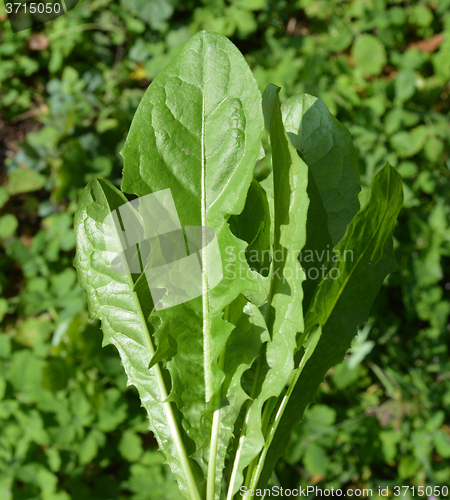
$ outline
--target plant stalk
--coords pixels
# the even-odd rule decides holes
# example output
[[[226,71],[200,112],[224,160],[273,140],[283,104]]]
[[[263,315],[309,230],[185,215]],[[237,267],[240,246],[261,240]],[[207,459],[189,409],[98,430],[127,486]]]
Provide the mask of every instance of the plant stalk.
[[[167,420],[174,442],[178,454],[178,458],[182,468],[186,482],[187,487],[192,500],[201,500],[187,454],[176,420],[171,403],[166,401],[168,394],[159,363],[156,363],[151,369],[155,375],[157,382],[160,395],[163,405]],[[154,356],[155,352],[147,322],[142,309],[137,291],[133,291],[132,295],[139,318],[140,323],[144,334],[146,346],[149,356],[149,361]],[[118,217],[128,247],[128,240],[127,240],[122,219],[119,212]],[[132,290],[134,285],[130,270],[127,265],[130,286]]]
[[[317,328],[310,334],[308,336],[310,340],[299,365],[295,372],[287,391],[283,398],[269,429],[264,446],[259,456],[257,463],[252,472],[251,478],[248,484],[250,489],[255,489],[260,477],[268,451],[287,405],[305,365],[312,355],[319,341],[322,331],[321,327],[317,325]],[[247,494],[242,498],[246,500],[248,495]]]
[[[211,440],[208,466],[207,489],[207,500],[214,500],[215,496],[215,487],[216,479],[215,474],[217,458],[217,452],[220,427],[221,408],[222,392],[222,386],[216,398],[216,409],[214,413],[211,434]],[[220,354],[218,364],[220,369],[224,370],[226,351],[226,343]],[[229,305],[226,305],[224,312],[224,319],[228,322],[229,314]]]
[[[190,466],[189,461],[176,420],[171,403],[165,401],[163,404],[169,427],[171,431],[178,454],[178,456],[192,500],[201,500],[193,474]],[[133,292],[133,296],[139,316],[140,322],[145,334],[146,346],[151,359],[155,352],[148,328],[139,300],[137,292]],[[168,395],[164,380],[159,363],[157,363],[151,368],[154,372],[162,401],[166,400]]]

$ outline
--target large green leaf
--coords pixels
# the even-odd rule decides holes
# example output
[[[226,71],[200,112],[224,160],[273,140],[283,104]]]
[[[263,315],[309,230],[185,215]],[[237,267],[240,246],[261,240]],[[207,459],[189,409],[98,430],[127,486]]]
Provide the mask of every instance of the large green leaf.
[[[152,328],[146,319],[150,313],[151,300],[143,291],[135,292],[132,273],[114,270],[111,266],[111,254],[106,242],[113,239],[120,243],[116,228],[104,223],[105,219],[111,212],[127,202],[125,196],[107,181],[94,180],[85,188],[79,202],[75,218],[75,227],[77,250],[75,263],[78,273],[79,284],[87,291],[90,315],[101,320],[104,337],[103,345],[113,344],[118,350],[130,384],[137,388],[143,405],[148,413],[151,429],[158,441],[159,447],[163,451],[185,497],[189,499],[200,498],[197,485],[201,488],[202,482],[198,467],[187,455],[188,443],[182,435],[177,411],[167,399],[167,390],[162,369],[158,364],[149,370],[148,365],[154,353],[153,343],[151,338]]]
[[[302,363],[291,385],[288,399],[283,412],[278,412],[277,417],[271,425],[277,429],[270,441],[265,443],[268,448],[267,458],[264,464],[260,463],[256,475],[261,475],[257,487],[263,487],[267,482],[293,428],[302,418],[305,409],[313,400],[317,388],[330,368],[342,361],[357,331],[357,326],[367,320],[371,306],[377,295],[385,277],[395,269],[392,240],[392,232],[403,201],[402,180],[398,173],[387,164],[373,179],[369,200],[349,225],[342,241],[338,244],[327,275],[318,288],[305,319],[305,336],[319,325],[322,329],[320,340],[303,368]]]
[[[224,403],[226,388],[221,385],[233,375],[225,370],[237,370],[236,364],[227,364],[226,345],[234,326],[224,317],[224,311],[239,295],[259,288],[259,283],[245,259],[246,244],[231,233],[227,219],[242,212],[256,161],[259,157],[263,124],[259,89],[247,64],[235,46],[223,36],[201,31],[189,40],[175,59],[154,80],[145,94],[136,113],[122,154],[125,159],[122,190],[139,196],[169,188],[174,199],[182,226],[207,226],[215,231],[223,262],[209,261],[206,253],[202,251],[203,271],[202,296],[185,303],[152,313],[151,321],[155,328],[160,360],[165,362],[172,379],[171,399],[183,414],[183,426],[197,447],[193,455],[208,477],[208,498],[219,497],[226,450],[240,402]],[[210,270],[222,264],[223,278],[219,285],[211,289],[207,280]],[[234,316],[235,311],[228,311],[228,317]],[[246,310],[240,305],[241,315]]]
[[[259,91],[255,80],[243,56],[226,37],[203,31],[190,39],[183,47],[180,53],[154,80],[144,95],[136,112],[122,154],[124,158],[124,168],[122,190],[140,196],[159,190],[170,188],[177,207],[184,208],[179,214],[182,225],[214,224],[221,226],[230,214],[239,214],[244,207],[246,195],[252,178],[255,161],[259,156],[263,126]]]
[[[263,108],[266,127],[269,133],[272,149],[273,174],[264,183],[274,216],[273,233],[272,263],[270,274],[270,291],[265,311],[270,339],[266,344],[255,371],[250,401],[247,408],[230,472],[230,482],[228,498],[232,498],[242,483],[244,469],[249,466],[247,477],[251,477],[252,463],[264,444],[264,425],[262,414],[263,405],[271,398],[279,395],[288,381],[294,367],[294,353],[296,346],[296,334],[304,329],[302,306],[302,283],[304,275],[298,260],[299,253],[305,243],[306,235],[306,215],[308,206],[307,187],[307,166],[298,156],[285,132],[282,120],[278,95],[279,88],[274,85],[268,85],[263,96]]]
[[[358,194],[360,187],[357,149],[353,144],[349,131],[331,114],[324,103],[315,97],[305,94],[291,97],[282,107],[284,124],[294,146],[309,167],[308,194],[310,201],[307,222],[307,241],[299,258],[307,278],[304,285],[304,308],[307,309],[316,288],[323,276],[332,250],[345,232],[347,225],[359,209]]]
[[[359,168],[358,153],[353,143],[349,131],[330,112],[324,103],[316,97],[306,94],[302,94],[291,97],[282,105],[283,120],[284,124],[292,143],[309,167],[313,176],[328,218],[328,231],[334,247],[344,235],[347,226],[359,209],[358,194],[360,190]],[[326,232],[322,226],[319,226],[314,213],[316,206],[312,206],[308,215],[308,225],[320,227],[324,237],[320,250],[329,243]]]

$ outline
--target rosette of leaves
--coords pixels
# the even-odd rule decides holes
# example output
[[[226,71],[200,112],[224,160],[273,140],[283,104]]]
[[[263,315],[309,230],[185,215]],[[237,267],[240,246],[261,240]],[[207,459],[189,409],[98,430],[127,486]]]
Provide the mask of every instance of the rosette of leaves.
[[[246,61],[234,45],[223,36],[203,31],[191,38],[178,55],[149,86],[134,117],[123,151],[124,163],[122,192],[139,197],[170,188],[182,226],[206,226],[216,232],[222,262],[203,261],[203,274],[208,276],[208,266],[222,266],[223,279],[212,289],[204,278],[201,296],[168,309],[156,310],[147,284],[138,274],[119,272],[109,266],[103,222],[109,213],[128,202],[128,198],[108,181],[93,180],[81,195],[75,219],[78,280],[87,293],[91,316],[101,319],[105,343],[117,346],[129,383],[136,387],[149,418],[150,426],[185,498],[194,500],[249,497],[268,482],[293,426],[299,422],[328,369],[342,360],[360,324],[364,322],[386,275],[395,269],[391,236],[402,201],[402,184],[399,175],[387,164],[374,178],[368,203],[360,210],[358,199],[359,190],[358,155],[347,130],[329,112],[324,103],[309,95],[294,96],[280,108],[277,86],[269,85],[262,98]],[[260,183],[253,176],[254,166],[261,157],[264,128],[270,137],[273,172]]]

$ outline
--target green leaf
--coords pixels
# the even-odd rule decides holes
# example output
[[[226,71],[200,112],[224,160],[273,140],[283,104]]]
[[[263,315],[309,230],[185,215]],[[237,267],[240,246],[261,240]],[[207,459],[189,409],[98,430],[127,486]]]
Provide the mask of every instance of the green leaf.
[[[86,187],[80,199],[75,217],[75,228],[77,245],[76,266],[80,285],[86,290],[91,316],[101,319],[104,336],[103,345],[113,344],[118,350],[130,384],[137,388],[143,405],[147,410],[150,422],[150,427],[173,472],[179,483],[180,489],[187,498],[200,498],[197,490],[196,481],[201,484],[192,467],[193,463],[188,457],[180,431],[178,418],[170,402],[166,402],[167,392],[163,373],[159,365],[149,370],[148,365],[154,353],[151,337],[151,327],[146,320],[148,303],[143,295],[133,291],[134,284],[131,273],[123,273],[111,268],[108,250],[105,243],[115,229],[104,225],[105,217],[127,201],[126,197],[107,181],[94,180]]]
[[[433,440],[437,453],[441,456],[445,458],[450,458],[450,436],[441,429],[438,429],[433,435]]]
[[[406,69],[402,69],[397,75],[395,79],[395,92],[396,100],[402,103],[406,101],[411,98],[414,94],[416,88],[415,83],[416,78],[415,74],[412,70]]]
[[[400,432],[396,431],[382,431],[380,434],[381,448],[385,460],[387,461],[394,460],[397,452],[397,443],[401,440],[401,436]]]
[[[329,459],[324,448],[318,444],[313,442],[314,443],[309,444],[306,450],[305,454],[303,458],[303,462],[308,472],[311,476],[318,474],[325,476],[327,471],[327,468],[329,464]]]
[[[12,171],[8,176],[8,182],[6,186],[7,191],[10,196],[30,192],[37,191],[44,187],[46,180],[45,176],[33,170],[25,168],[20,168]]]
[[[14,235],[17,229],[18,225],[18,221],[16,217],[12,214],[6,214],[0,217],[0,238],[9,238]]]
[[[106,441],[106,437],[104,433],[99,430],[94,428],[95,429],[91,429],[84,439],[80,442],[78,446],[78,450],[79,462],[82,464],[88,464],[97,456],[98,452],[98,448],[104,446]]]
[[[133,497],[137,500],[177,500],[181,498],[177,490],[176,484],[170,471],[166,471],[163,456],[151,449],[145,451],[139,462],[131,465],[130,470],[130,476],[127,482],[127,489],[129,489],[134,493]]]
[[[252,74],[242,55],[225,37],[202,31],[193,37],[185,44],[180,53],[155,79],[143,97],[136,113],[123,149],[124,167],[122,190],[140,196],[170,187],[176,207],[183,206],[183,211],[179,213],[182,226],[215,222],[221,226],[229,215],[242,213],[245,203],[245,197],[252,178],[254,163],[259,155],[263,123],[259,100],[260,94]]]
[[[16,392],[15,396],[18,400],[28,404],[36,403],[46,394],[42,386],[42,374],[45,364],[43,360],[33,355],[32,350],[18,350],[12,357],[7,374],[7,377],[14,388]]]
[[[274,213],[272,260],[270,275],[270,291],[265,311],[270,340],[266,344],[255,371],[250,403],[247,408],[230,473],[229,500],[237,492],[243,480],[243,471],[252,462],[247,472],[247,480],[251,478],[254,460],[264,443],[263,428],[265,424],[262,414],[263,405],[271,398],[279,396],[288,381],[294,367],[293,355],[296,348],[296,333],[303,330],[303,314],[301,305],[303,294],[301,286],[305,276],[298,261],[299,253],[305,243],[306,235],[306,215],[308,207],[307,186],[307,166],[298,156],[287,135],[283,125],[278,95],[280,89],[271,83],[266,89],[263,96],[263,108],[266,127],[269,132],[272,150],[273,174],[263,183]]]
[[[313,294],[324,273],[324,267],[329,259],[331,250],[342,239],[347,226],[359,209],[358,193],[360,189],[358,153],[352,141],[349,131],[331,114],[326,106],[321,100],[307,94],[290,97],[282,106],[284,124],[292,143],[309,167],[308,180],[308,194],[310,201],[307,220],[307,235],[306,244],[300,255],[300,261],[307,278],[304,284],[304,308],[307,309]]]
[[[171,377],[172,387],[170,397],[183,415],[183,426],[197,449],[192,455],[208,477],[208,499],[219,496],[226,451],[234,416],[222,416],[223,381],[234,374],[225,373],[226,345],[234,326],[224,318],[224,310],[241,294],[259,290],[259,284],[245,258],[246,244],[231,233],[227,219],[242,212],[251,182],[254,167],[260,153],[263,126],[259,90],[247,63],[236,47],[223,36],[201,31],[186,43],[179,54],[154,80],[141,101],[122,152],[124,158],[123,191],[140,196],[169,188],[182,226],[201,226],[215,230],[222,262],[208,260],[206,252],[202,251],[203,275],[202,296],[170,308],[153,312],[150,321],[154,326],[158,360],[164,361]],[[216,287],[209,289],[207,277],[222,265],[223,279]]]
[[[419,125],[419,126],[407,132],[405,131],[401,131],[396,133],[389,139],[392,146],[397,152],[400,157],[410,157],[415,155],[424,147],[428,133],[426,125]]]
[[[8,358],[11,354],[11,339],[9,335],[4,332],[4,334],[0,336],[0,359]],[[2,320],[8,311],[9,305],[7,299],[1,298],[0,301],[0,317]]]
[[[356,40],[352,48],[352,55],[355,61],[357,67],[361,72],[363,76],[372,76],[380,74],[387,60],[384,46],[375,36],[368,34],[361,34]]]
[[[444,145],[443,141],[435,137],[429,137],[426,142],[424,146],[424,152],[425,156],[429,161],[434,163],[438,162],[444,150]]]
[[[398,468],[398,474],[401,479],[408,479],[413,477],[417,472],[421,465],[420,461],[416,457],[410,456],[403,456],[400,461]]]
[[[105,432],[110,432],[118,427],[118,425],[124,421],[127,417],[125,401],[121,393],[115,388],[110,388],[104,391],[102,401],[102,405],[99,409],[98,415],[99,419],[98,424],[98,429]]]
[[[322,330],[319,324],[311,333],[304,344],[304,353],[299,365],[295,372],[291,374],[291,380],[289,387],[286,393],[279,404],[267,405],[266,410],[270,410],[269,412],[265,411],[268,415],[265,420],[267,424],[262,428],[268,427],[266,434],[264,446],[256,464],[253,469],[249,468],[247,475],[251,489],[255,489],[257,485],[265,463],[268,452],[272,443],[280,421],[293,390],[295,387],[295,382],[301,374],[306,364],[312,355],[322,335]],[[252,473],[249,479],[249,472]],[[295,379],[292,380],[292,375]],[[275,408],[276,412],[274,413]]]
[[[282,107],[284,125],[293,144],[310,169],[320,195],[321,201],[328,217],[328,231],[334,247],[344,235],[347,226],[359,209],[358,196],[360,189],[358,153],[353,143],[349,131],[329,111],[325,104],[317,98],[307,94],[302,94],[292,97],[285,102]],[[314,187],[307,192],[313,194],[307,223],[312,227],[319,227],[324,236],[315,236],[316,240],[322,239],[318,250],[326,249],[329,242],[328,236],[322,225],[324,221],[324,216],[320,201],[314,193]]]
[[[127,429],[123,434],[120,441],[118,448],[122,456],[127,460],[131,462],[136,462],[143,453],[142,442],[141,438],[135,433]]]
[[[131,0],[123,3],[127,9],[134,11],[138,17],[154,28],[164,21],[168,20],[171,16],[174,10],[173,1],[163,0],[152,0],[148,1],[142,0]]]
[[[242,406],[249,397],[241,385],[241,379],[245,371],[251,367],[261,350],[262,345],[269,340],[269,334],[266,326],[265,319],[257,307],[240,296],[229,308],[229,321],[236,326],[231,335],[227,345],[226,357],[224,363],[224,370],[227,375],[224,382],[223,394],[227,397],[223,398],[223,407],[221,413],[221,427],[220,432],[226,435],[226,443],[230,442]],[[226,427],[223,423],[229,423]],[[224,462],[221,467],[224,468]],[[226,452],[225,448],[222,453]],[[221,443],[225,441],[221,439]]]
[[[329,369],[333,366],[342,361],[357,331],[357,326],[367,320],[371,306],[386,276],[395,269],[395,263],[392,246],[392,232],[402,204],[402,179],[394,169],[387,164],[374,178],[368,202],[355,217],[348,227],[345,236],[335,249],[339,252],[340,260],[332,263],[327,275],[318,288],[305,319],[306,334],[312,331],[319,324],[322,328],[322,333],[314,350],[303,369],[301,364],[288,391],[291,395],[282,416],[272,424],[277,428],[269,449],[258,487],[266,484],[293,428],[301,419],[306,408],[314,399],[315,392]],[[303,359],[308,353],[307,347]]]
[[[46,469],[42,464],[35,462],[31,462],[20,467],[17,472],[17,478],[24,483],[32,484],[38,486],[41,490],[41,494],[43,498],[49,497],[56,489],[58,483],[58,479],[56,475]]]
[[[299,259],[306,276],[306,279],[303,286],[304,296],[303,305],[304,311],[308,308],[313,295],[323,273],[323,266],[327,263],[330,250],[333,246],[330,234],[327,229],[329,218],[311,169],[308,169],[308,195],[310,202],[306,226],[307,236],[305,247],[303,248]]]

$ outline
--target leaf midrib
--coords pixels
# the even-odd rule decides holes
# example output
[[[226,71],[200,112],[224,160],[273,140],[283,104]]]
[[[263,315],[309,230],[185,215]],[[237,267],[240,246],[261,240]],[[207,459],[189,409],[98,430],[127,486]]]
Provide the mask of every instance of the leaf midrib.
[[[204,81],[204,69],[202,65],[201,79],[202,91],[202,113],[201,118],[202,122],[201,127],[201,213],[202,235],[202,312],[204,359],[205,392],[206,402],[210,400],[212,396],[212,378],[211,365],[212,361],[211,354],[212,349],[211,342],[210,308],[208,279],[207,278],[209,266],[207,251],[206,231],[207,223],[207,201],[206,178],[206,150],[205,139],[206,131],[205,102]],[[202,40],[202,50],[204,50],[203,39]]]
[[[153,370],[157,381],[162,403],[168,422],[177,452],[180,463],[184,473],[187,486],[193,500],[200,500],[200,498],[195,480],[190,466],[189,461],[171,404],[172,403],[166,401],[168,396],[167,390],[159,363],[157,363],[149,370]],[[147,350],[151,360],[155,353],[147,323],[137,292],[133,291],[134,285],[131,273],[128,267],[128,263],[124,259],[124,264],[126,268],[127,283],[134,301],[140,324],[142,329]],[[114,225],[116,236],[120,242],[120,238],[116,226]],[[106,199],[108,209],[111,213],[111,207]]]
[[[206,184],[207,164],[205,139],[206,135],[205,89],[205,80],[204,67],[202,64],[201,73],[201,93],[202,97],[201,132],[201,210],[202,236],[202,311],[204,362],[205,398],[207,403],[212,399],[213,395],[212,366],[212,351],[211,324],[210,303],[208,277],[209,265],[207,247],[206,231],[207,223],[207,191]],[[220,426],[220,408],[214,412],[211,432],[210,449],[208,465],[207,480],[207,491],[206,496],[207,500],[214,500],[215,496],[216,480],[216,470],[217,450]],[[202,50],[204,50],[204,41],[202,37]]]

